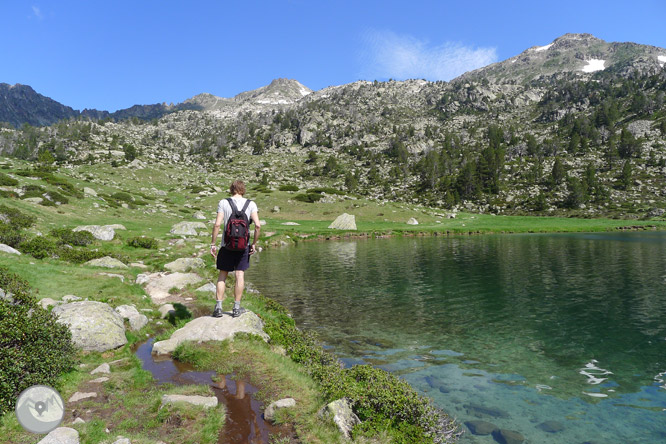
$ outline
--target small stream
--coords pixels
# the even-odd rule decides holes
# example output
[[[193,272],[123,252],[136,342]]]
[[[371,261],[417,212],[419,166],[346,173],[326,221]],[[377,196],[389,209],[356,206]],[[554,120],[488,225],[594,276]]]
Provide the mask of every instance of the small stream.
[[[136,350],[135,355],[141,360],[143,369],[151,372],[158,385],[169,383],[176,385],[204,384],[211,386],[218,401],[226,406],[226,420],[225,425],[219,436],[218,444],[242,444],[246,443],[257,444],[269,443],[270,435],[285,435],[290,433],[283,427],[276,427],[263,419],[263,405],[251,396],[259,390],[244,380],[234,380],[232,375],[226,375],[217,382],[212,382],[217,373],[213,371],[196,371],[192,365],[180,362],[169,357],[159,357],[152,355],[152,349],[155,339],[152,338],[140,344]]]

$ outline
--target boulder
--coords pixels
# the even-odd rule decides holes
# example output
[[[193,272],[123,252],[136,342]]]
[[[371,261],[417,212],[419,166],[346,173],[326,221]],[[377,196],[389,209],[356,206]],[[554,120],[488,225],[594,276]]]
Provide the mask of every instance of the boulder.
[[[113,239],[115,235],[114,229],[108,226],[91,225],[79,226],[71,230],[76,232],[81,231],[87,231],[91,233],[96,239],[105,241],[109,241]]]
[[[274,213],[279,213],[280,211],[280,207],[278,206],[274,206],[272,210],[270,210]]]
[[[265,409],[264,414],[264,418],[265,420],[273,422],[275,419],[276,412],[281,409],[293,407],[297,404],[294,398],[285,398],[273,402]]]
[[[180,258],[164,265],[164,268],[170,271],[179,272],[185,272],[191,270],[189,269],[204,268],[206,263],[200,258]]]
[[[406,223],[410,225],[418,225],[418,221],[414,218],[413,217],[409,219]]]
[[[144,327],[148,322],[148,317],[138,312],[135,306],[129,305],[122,305],[115,308],[116,312],[129,321],[131,331],[137,331]]]
[[[229,339],[233,339],[236,333],[243,332],[258,335],[268,342],[269,337],[263,330],[263,323],[259,317],[254,313],[250,311],[246,311],[236,318],[229,316],[223,316],[219,318],[207,317],[208,316],[196,318],[188,323],[180,329],[175,331],[168,340],[156,342],[153,346],[152,352],[159,355],[168,354],[172,353],[179,344],[184,341],[194,341],[198,342],[209,341],[223,341]]]
[[[353,230],[357,229],[355,221],[355,216],[345,213],[337,217],[328,227],[330,229]]]
[[[525,439],[523,435],[518,432],[509,430],[502,429],[498,429],[492,432],[493,437],[498,443],[503,444],[522,444]]]
[[[97,195],[96,191],[93,189],[88,187],[84,187],[83,189],[84,195],[89,196],[96,197]]]
[[[343,398],[330,403],[320,410],[319,415],[323,417],[332,417],[335,424],[346,439],[351,439],[351,431],[353,427],[361,422],[356,414],[352,411],[350,401]]]
[[[101,258],[90,260],[83,265],[85,265],[108,268],[117,268],[126,269],[129,267],[119,260],[109,256],[106,256]]]
[[[205,279],[194,273],[185,273],[175,272],[173,273],[162,272],[158,273],[142,274],[137,277],[137,283],[146,283],[145,291],[150,296],[152,301],[156,303],[171,296],[169,290],[173,288],[183,289],[187,285],[198,283]]]
[[[196,230],[199,228],[203,229],[207,228],[205,224],[201,222],[181,222],[172,226],[170,233],[177,235],[195,236],[198,234]]]
[[[72,334],[72,339],[75,345],[86,351],[105,351],[123,346],[127,343],[123,318],[108,305],[100,302],[90,301],[80,301],[71,303],[58,305],[51,311],[58,317],[57,321],[68,326]]]
[[[55,429],[38,442],[38,444],[79,444],[79,435],[78,431],[72,428],[66,427],[60,427]]]
[[[206,284],[196,289],[195,291],[200,292],[205,292],[216,293],[217,289],[215,284],[209,282],[209,283]]]
[[[166,394],[162,396],[162,400],[161,405],[163,406],[168,404],[179,403],[188,403],[194,405],[202,406],[207,409],[208,408],[216,407],[218,403],[218,399],[214,396],[204,397],[206,396],[190,395],[170,395]]]
[[[11,254],[21,255],[21,253],[17,250],[5,244],[0,244],[0,252]]]

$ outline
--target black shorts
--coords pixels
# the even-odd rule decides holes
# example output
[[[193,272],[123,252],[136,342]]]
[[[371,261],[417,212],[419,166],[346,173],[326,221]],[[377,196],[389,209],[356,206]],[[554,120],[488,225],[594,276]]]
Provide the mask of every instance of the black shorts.
[[[231,272],[232,271],[246,271],[249,267],[249,247],[242,251],[231,251],[222,247],[217,254],[216,267],[219,270]]]

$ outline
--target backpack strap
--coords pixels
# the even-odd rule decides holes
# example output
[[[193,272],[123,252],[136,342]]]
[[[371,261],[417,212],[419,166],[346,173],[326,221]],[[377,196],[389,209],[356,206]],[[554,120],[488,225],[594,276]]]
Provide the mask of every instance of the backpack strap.
[[[241,211],[244,212],[246,211],[248,207],[251,202],[251,200],[247,199],[246,200],[246,201]]]
[[[232,198],[228,198],[225,200],[227,200],[230,206],[232,211],[232,215],[239,212]]]

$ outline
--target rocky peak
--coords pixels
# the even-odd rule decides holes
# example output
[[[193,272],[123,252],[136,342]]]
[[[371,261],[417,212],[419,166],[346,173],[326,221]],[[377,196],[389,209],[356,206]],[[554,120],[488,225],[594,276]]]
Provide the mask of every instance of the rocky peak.
[[[312,90],[303,85],[299,82],[293,79],[279,78],[273,80],[269,85],[253,90],[241,93],[235,96],[234,100],[240,102],[248,101],[260,104],[269,104],[273,105],[292,104],[313,92]]]

